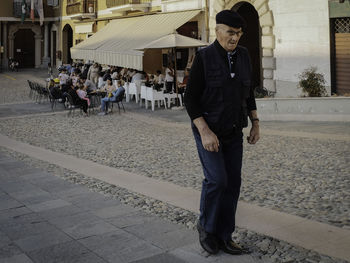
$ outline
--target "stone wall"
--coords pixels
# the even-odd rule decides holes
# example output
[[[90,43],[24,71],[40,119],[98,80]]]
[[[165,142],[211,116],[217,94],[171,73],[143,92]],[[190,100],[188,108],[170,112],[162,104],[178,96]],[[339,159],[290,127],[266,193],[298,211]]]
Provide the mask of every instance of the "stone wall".
[[[261,39],[262,51],[262,60],[263,82],[263,86],[268,90],[272,91],[276,91],[276,83],[274,77],[274,72],[276,65],[274,54],[275,44],[275,37],[273,31],[274,23],[273,14],[269,6],[269,0],[247,0],[247,2],[253,5],[257,11],[259,16],[259,20],[262,31]],[[215,17],[217,13],[224,9],[232,9],[237,3],[244,2],[240,0],[216,0],[211,2],[209,25],[210,31],[210,39],[212,42],[215,38]]]
[[[298,74],[308,67],[313,66],[317,66],[320,73],[324,74],[327,84],[327,90],[330,95],[330,51],[329,28],[328,1],[322,0],[312,0],[308,1],[302,0],[287,1],[283,0],[212,0],[210,8],[210,17],[209,24],[211,41],[215,40],[215,17],[218,12],[224,9],[230,9],[237,4],[241,2],[247,2],[253,5],[258,12],[261,29],[262,69],[263,77],[263,86],[270,91],[276,91],[276,97],[297,97],[301,95],[301,90],[297,88]]]
[[[276,61],[275,79],[277,83],[277,96],[281,97],[298,96],[301,94],[301,90],[297,89],[298,75],[305,69],[311,66],[317,66],[319,72],[324,74],[326,80],[327,90],[330,95],[330,51],[328,1],[322,0],[311,0],[307,1],[301,0],[286,1],[282,0],[269,0],[269,5],[272,10],[275,24],[273,30],[276,40],[274,53]]]
[[[325,97],[323,98],[281,98],[261,99],[257,99],[257,109],[260,119],[264,121],[335,121],[350,122],[350,98],[344,97]]]

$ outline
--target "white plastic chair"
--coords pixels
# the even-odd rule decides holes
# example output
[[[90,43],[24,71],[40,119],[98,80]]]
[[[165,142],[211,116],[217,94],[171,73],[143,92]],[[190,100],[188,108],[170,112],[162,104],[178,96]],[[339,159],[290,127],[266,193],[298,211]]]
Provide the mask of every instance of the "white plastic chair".
[[[124,86],[125,90],[126,103],[127,102],[131,101],[130,100],[129,91],[129,83],[126,82]]]
[[[165,108],[167,108],[165,99],[164,94],[163,92],[159,92],[150,87],[147,87],[146,90],[146,97],[145,104],[146,110],[148,107],[148,101],[151,101],[152,109],[152,111],[154,111],[155,105],[155,101],[159,102],[158,103],[158,107],[160,108],[160,105],[163,100]]]
[[[144,98],[146,104],[147,94],[147,87],[144,85],[141,86],[140,97],[140,108],[142,105],[142,101]]]
[[[165,93],[164,95],[167,100],[168,104],[168,108],[172,107],[171,106],[171,100],[174,100],[174,104],[175,103],[175,99],[178,98],[180,103],[180,106],[183,106],[182,101],[182,99],[181,94],[178,94],[178,95],[175,93]]]
[[[140,88],[137,88],[139,87],[135,84],[137,83],[129,83],[129,97],[135,95],[135,99],[136,103],[138,103],[140,92]]]

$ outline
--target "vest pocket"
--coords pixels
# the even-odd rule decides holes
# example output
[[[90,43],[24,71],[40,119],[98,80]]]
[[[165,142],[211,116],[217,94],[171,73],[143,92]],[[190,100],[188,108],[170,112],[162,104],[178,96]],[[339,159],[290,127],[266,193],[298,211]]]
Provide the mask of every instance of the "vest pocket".
[[[223,110],[221,107],[220,107],[215,110],[210,111],[206,112],[203,113],[203,117],[211,130],[215,133],[219,131],[220,125],[220,121]]]

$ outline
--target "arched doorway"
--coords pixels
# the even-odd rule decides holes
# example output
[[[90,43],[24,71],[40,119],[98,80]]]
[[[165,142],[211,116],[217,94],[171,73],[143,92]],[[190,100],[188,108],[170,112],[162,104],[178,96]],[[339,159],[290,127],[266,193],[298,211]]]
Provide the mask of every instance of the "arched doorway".
[[[70,49],[73,45],[73,31],[70,25],[68,24],[66,24],[63,29],[62,35],[63,47],[62,62],[65,64],[71,63],[72,62]]]
[[[246,2],[239,2],[231,8],[240,14],[245,20],[247,24],[246,32],[245,32],[240,40],[239,44],[247,48],[249,52],[251,59],[253,73],[252,78],[253,83],[254,87],[262,87],[262,76],[261,53],[261,30],[259,22],[259,16],[255,8],[250,3]]]
[[[33,68],[35,65],[35,39],[34,37],[35,33],[30,29],[20,29],[15,33],[14,40],[14,53],[13,55],[15,60],[19,62],[19,66],[22,68]]]
[[[259,47],[259,56],[253,56],[261,59],[261,63],[260,70],[255,70],[254,72],[260,73],[260,79],[256,74],[255,79],[260,80],[260,86],[265,88],[278,96],[278,93],[276,89],[276,83],[274,79],[274,71],[276,68],[276,62],[274,54],[275,46],[275,36],[273,31],[274,23],[273,13],[269,6],[269,0],[221,0],[219,1],[214,1],[212,10],[210,14],[209,26],[210,30],[210,39],[212,42],[215,38],[215,17],[218,12],[225,9],[231,9],[239,11],[245,18],[245,8],[253,7],[255,11],[251,10],[250,14],[255,13],[253,20],[249,15],[247,21],[249,26],[256,17],[256,13],[258,14],[257,28],[259,28],[259,34],[255,34],[259,37],[258,41],[254,41]],[[254,65],[257,65],[256,61]]]

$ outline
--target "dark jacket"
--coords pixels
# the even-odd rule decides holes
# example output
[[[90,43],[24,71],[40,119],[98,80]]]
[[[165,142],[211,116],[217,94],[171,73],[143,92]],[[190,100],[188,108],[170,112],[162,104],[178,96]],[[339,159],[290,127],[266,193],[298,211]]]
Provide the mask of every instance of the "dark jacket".
[[[218,134],[224,134],[230,131],[234,127],[242,128],[247,126],[247,107],[246,100],[250,97],[251,79],[251,65],[249,55],[247,49],[241,46],[237,46],[236,53],[235,75],[232,79],[227,62],[219,53],[218,49],[213,44],[199,51],[201,57],[203,62],[205,83],[205,87],[200,100],[201,107],[203,112],[203,116],[211,129]]]

